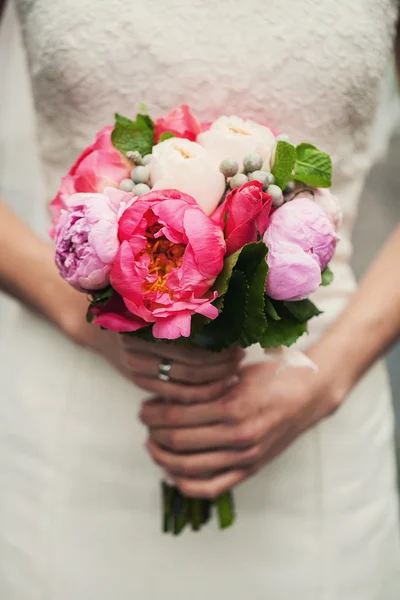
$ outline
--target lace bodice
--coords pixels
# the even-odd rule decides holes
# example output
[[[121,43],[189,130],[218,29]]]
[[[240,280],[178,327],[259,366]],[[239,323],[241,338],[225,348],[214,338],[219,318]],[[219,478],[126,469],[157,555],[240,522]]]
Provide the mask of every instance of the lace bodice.
[[[57,188],[59,178],[103,124],[112,122],[114,111],[133,116],[138,102],[143,102],[156,117],[183,102],[189,103],[200,118],[208,119],[221,114],[235,113],[268,122],[274,127],[291,135],[293,141],[306,140],[331,153],[334,163],[334,181],[345,211],[345,233],[349,233],[357,202],[357,197],[369,165],[369,135],[379,95],[380,84],[390,53],[398,4],[393,0],[267,0],[226,0],[219,2],[208,0],[149,0],[145,2],[114,0],[16,0],[23,28],[38,114],[38,133],[50,194]]]

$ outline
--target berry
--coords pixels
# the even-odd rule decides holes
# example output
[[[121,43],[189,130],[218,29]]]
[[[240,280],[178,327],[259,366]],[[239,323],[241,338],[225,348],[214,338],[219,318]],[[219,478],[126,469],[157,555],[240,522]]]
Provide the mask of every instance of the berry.
[[[152,154],[146,154],[142,159],[142,163],[144,166],[149,165],[153,157]]]
[[[134,185],[133,181],[130,179],[125,179],[120,182],[119,189],[125,192],[132,192]]]
[[[240,187],[248,181],[248,179],[246,175],[242,173],[238,173],[230,179],[229,184],[231,189],[239,188]]]
[[[284,202],[283,194],[281,189],[276,185],[273,184],[269,185],[267,189],[267,193],[272,197],[272,203],[274,207],[281,207]]]
[[[126,154],[127,159],[133,162],[137,165],[142,165],[142,159],[141,154],[137,151],[128,151]]]
[[[263,186],[263,189],[266,189],[270,183],[270,176],[271,174],[265,171],[260,170],[256,170],[251,173],[249,173],[248,178],[251,182],[253,180],[261,182]]]
[[[148,166],[138,166],[131,170],[131,177],[134,183],[137,184],[144,183],[142,184],[147,184],[150,175]]]
[[[229,158],[225,158],[220,164],[219,169],[220,171],[226,178],[235,176],[238,173],[239,167],[238,163],[233,159]]]
[[[138,183],[138,184],[134,186],[133,191],[134,196],[142,196],[147,193],[150,192],[150,187],[146,184],[142,183]]]
[[[248,173],[256,171],[258,171],[262,168],[263,160],[262,158],[259,154],[255,153],[247,153],[243,159],[244,171]]]

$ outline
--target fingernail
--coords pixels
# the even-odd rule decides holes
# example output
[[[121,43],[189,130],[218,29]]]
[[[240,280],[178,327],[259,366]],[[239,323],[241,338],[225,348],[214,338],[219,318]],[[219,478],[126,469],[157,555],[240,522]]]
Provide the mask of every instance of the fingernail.
[[[234,375],[227,379],[225,383],[225,387],[228,389],[233,387],[237,385],[238,384],[240,380],[239,376],[235,375]]]

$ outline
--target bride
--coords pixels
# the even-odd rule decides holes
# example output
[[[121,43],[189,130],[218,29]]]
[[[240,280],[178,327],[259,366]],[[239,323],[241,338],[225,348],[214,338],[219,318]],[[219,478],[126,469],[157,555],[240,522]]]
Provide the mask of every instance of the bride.
[[[155,117],[186,101],[203,120],[236,112],[288,132],[294,142],[305,138],[334,156],[334,190],[341,200],[344,216],[341,241],[333,265],[335,283],[317,292],[315,300],[325,313],[311,323],[310,334],[300,345],[320,367],[317,376],[307,369],[291,369],[278,376],[256,348],[249,351],[243,364],[241,354],[231,350],[217,357],[200,350],[186,351],[122,339],[83,323],[87,301],[57,276],[51,245],[28,229],[4,204],[0,205],[0,288],[21,301],[0,326],[0,596],[2,600],[218,599],[293,600],[397,600],[400,596],[400,544],[393,444],[393,418],[386,372],[379,359],[400,333],[399,227],[357,289],[348,263],[351,252],[350,238],[359,199],[370,163],[369,140],[382,78],[393,46],[397,12],[393,0],[260,1],[152,0],[129,3],[119,0],[16,0],[37,110],[37,129],[48,193],[40,208],[43,212],[66,170],[103,124],[112,122],[114,111],[133,116],[137,102],[144,102]],[[161,535],[158,518],[160,465],[186,494],[213,497],[235,485],[239,517],[234,527],[221,533],[210,525],[197,536],[189,531],[177,539]],[[158,379],[159,365],[166,359],[173,359],[168,382]],[[156,399],[166,394],[181,403],[167,406]]]

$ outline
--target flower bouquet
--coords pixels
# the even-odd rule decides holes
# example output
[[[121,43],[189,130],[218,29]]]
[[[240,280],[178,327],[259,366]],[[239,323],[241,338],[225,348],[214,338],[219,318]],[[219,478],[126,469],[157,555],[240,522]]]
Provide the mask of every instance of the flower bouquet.
[[[245,348],[255,343],[268,350],[291,346],[307,329],[307,322],[321,311],[307,298],[321,285],[327,285],[333,279],[328,264],[335,251],[340,214],[337,202],[327,189],[331,184],[331,161],[328,155],[307,143],[291,144],[287,136],[278,134],[268,127],[236,116],[222,117],[211,123],[199,123],[184,104],[165,117],[154,122],[143,108],[134,121],[117,114],[114,127],[105,127],[63,178],[59,192],[51,204],[56,263],[63,278],[76,288],[89,296],[87,320],[103,328],[156,343],[160,341],[198,346],[216,352],[234,345]],[[163,482],[163,531],[178,534],[189,524],[196,531],[209,520],[215,506],[221,528],[230,527],[235,517],[232,492],[215,499],[187,498],[174,486]]]

